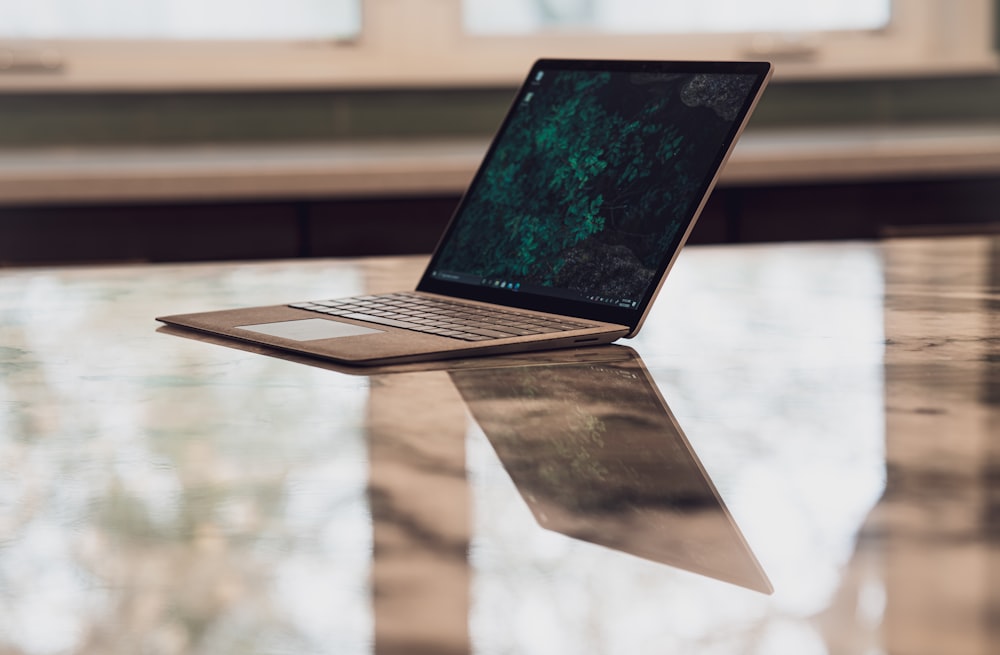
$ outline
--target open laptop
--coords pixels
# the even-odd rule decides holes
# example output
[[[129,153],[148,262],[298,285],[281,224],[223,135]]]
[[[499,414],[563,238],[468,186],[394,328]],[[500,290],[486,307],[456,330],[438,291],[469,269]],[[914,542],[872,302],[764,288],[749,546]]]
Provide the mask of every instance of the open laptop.
[[[167,324],[355,365],[378,365],[601,344],[636,335],[663,281],[677,257],[770,76],[769,62],[706,62],[539,60],[533,65],[414,291],[346,299],[308,299],[288,304],[157,317]]]

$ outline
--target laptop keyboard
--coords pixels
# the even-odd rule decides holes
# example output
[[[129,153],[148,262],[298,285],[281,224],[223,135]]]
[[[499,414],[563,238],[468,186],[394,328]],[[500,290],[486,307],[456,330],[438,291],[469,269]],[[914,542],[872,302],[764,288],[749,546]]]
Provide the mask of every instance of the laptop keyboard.
[[[497,309],[472,305],[410,293],[397,293],[295,303],[291,307],[367,322],[469,341],[478,341],[566,331],[590,327],[590,325],[565,319],[540,317],[507,309]]]

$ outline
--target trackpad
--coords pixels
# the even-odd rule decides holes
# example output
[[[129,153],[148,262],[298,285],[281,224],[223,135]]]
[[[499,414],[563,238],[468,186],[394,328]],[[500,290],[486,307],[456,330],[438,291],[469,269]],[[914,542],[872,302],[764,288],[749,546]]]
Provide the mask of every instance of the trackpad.
[[[236,328],[268,335],[296,341],[308,341],[377,333],[383,331],[345,323],[317,318],[315,319],[303,319],[271,323],[239,326]]]

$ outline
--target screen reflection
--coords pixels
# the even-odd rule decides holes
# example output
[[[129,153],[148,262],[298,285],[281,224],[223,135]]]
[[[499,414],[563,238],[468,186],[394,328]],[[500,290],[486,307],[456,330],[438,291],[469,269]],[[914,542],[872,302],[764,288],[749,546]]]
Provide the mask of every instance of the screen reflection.
[[[628,348],[618,347],[619,361],[550,363],[528,366],[458,370],[448,372],[537,522],[543,527],[577,539],[765,593],[772,593],[772,586],[676,420],[638,356]]]

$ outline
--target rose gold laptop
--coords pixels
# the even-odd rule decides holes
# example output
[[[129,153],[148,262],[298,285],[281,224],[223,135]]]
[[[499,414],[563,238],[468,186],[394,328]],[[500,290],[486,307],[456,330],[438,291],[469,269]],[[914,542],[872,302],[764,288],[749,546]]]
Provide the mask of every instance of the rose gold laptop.
[[[772,72],[766,62],[708,62],[541,60],[534,64],[414,290],[374,296],[305,299],[288,304],[157,317],[163,323],[349,364],[376,365],[601,344],[636,335],[662,283],[678,255]]]

